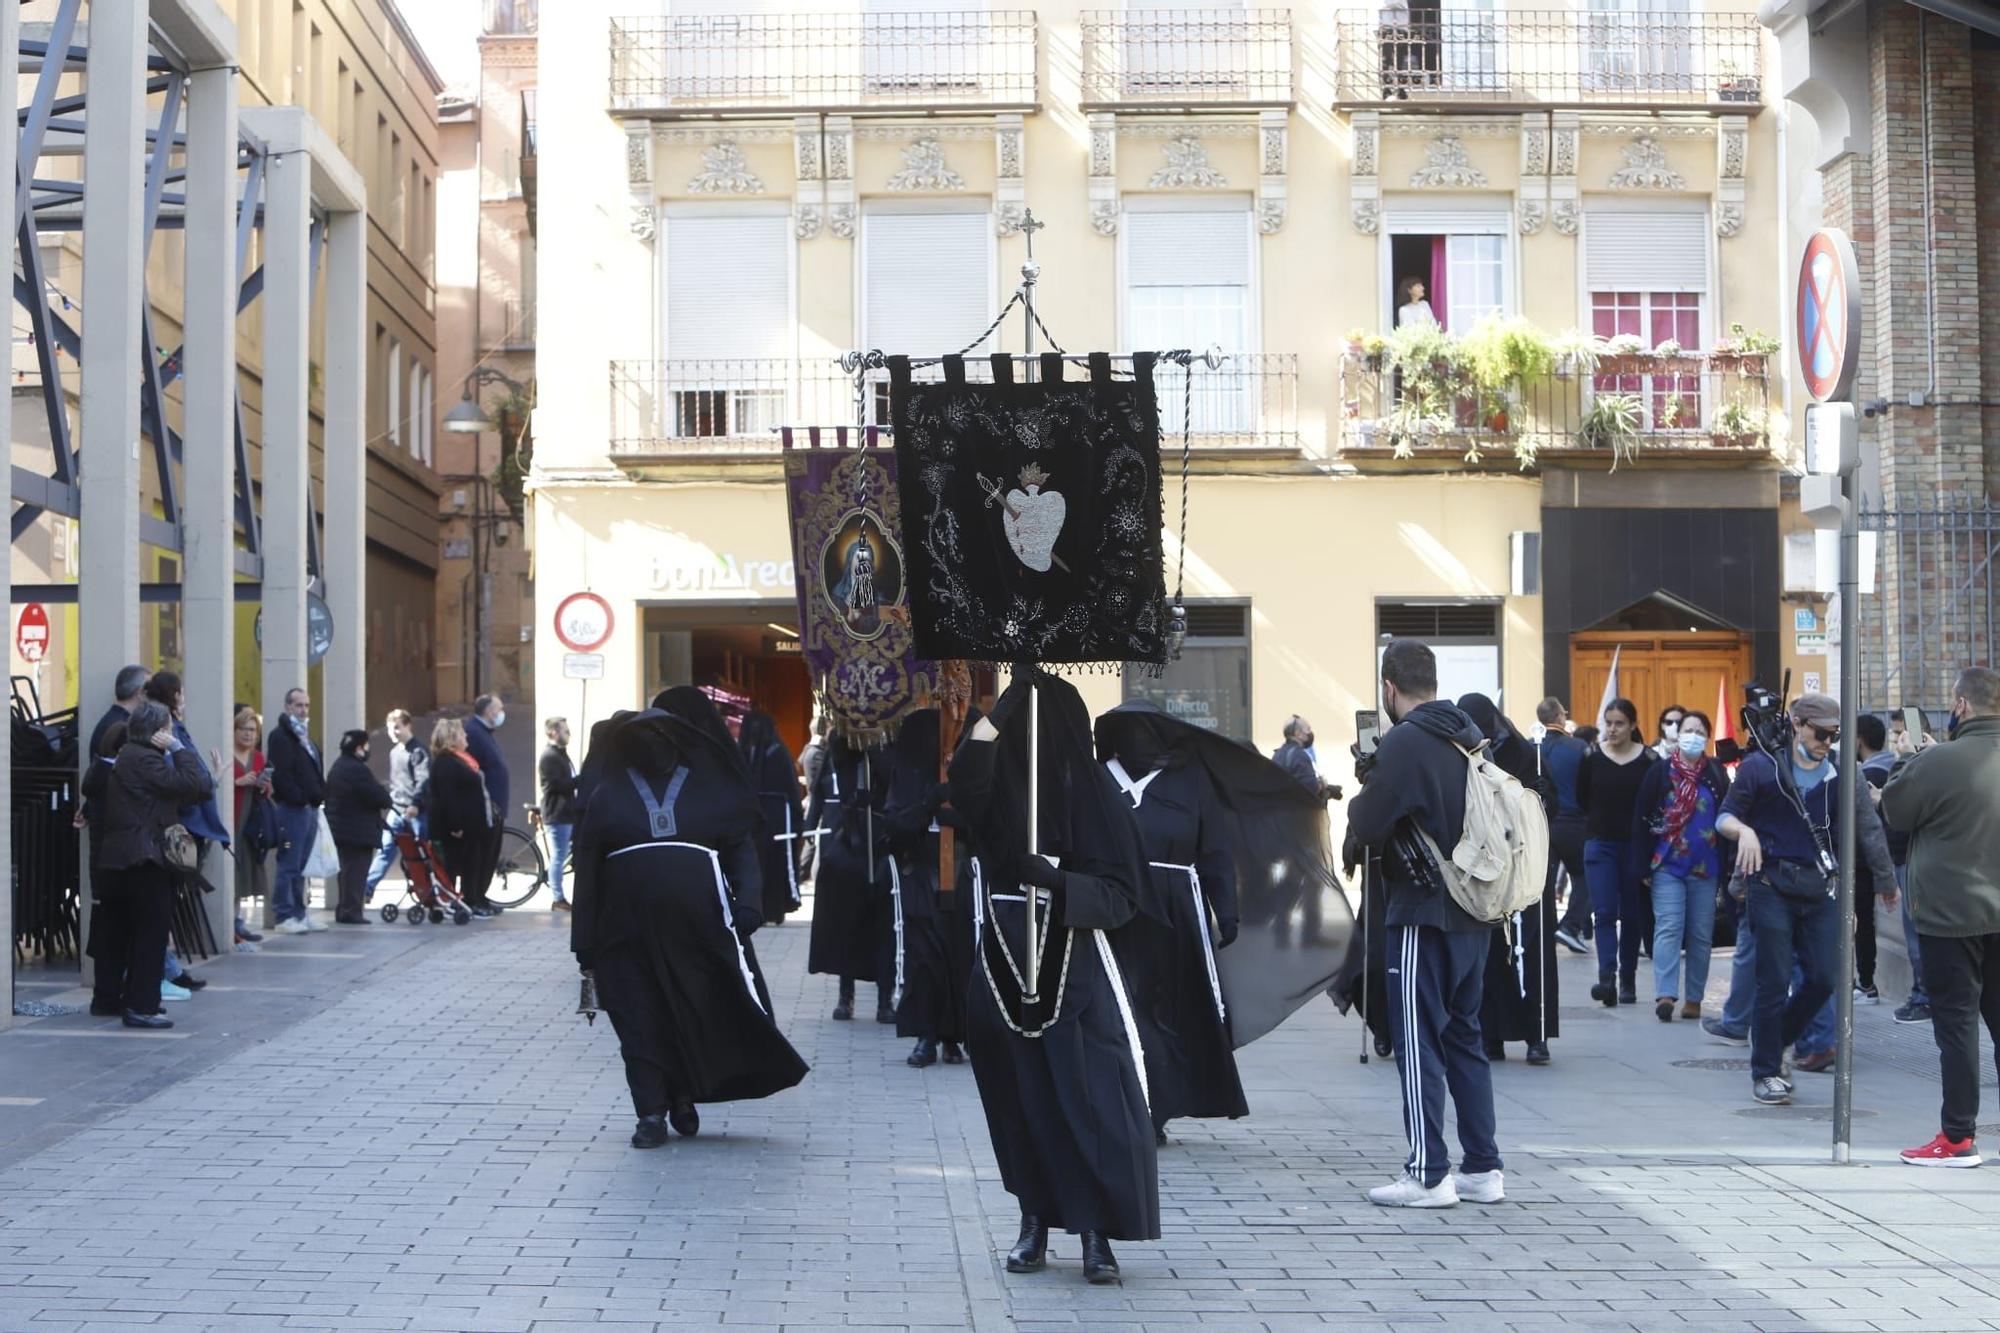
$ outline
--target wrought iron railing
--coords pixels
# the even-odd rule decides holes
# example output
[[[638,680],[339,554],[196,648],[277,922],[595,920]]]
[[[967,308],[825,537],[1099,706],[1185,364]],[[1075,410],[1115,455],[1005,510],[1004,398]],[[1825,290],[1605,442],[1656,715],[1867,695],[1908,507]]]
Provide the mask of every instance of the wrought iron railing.
[[[1293,34],[1291,10],[1250,10],[1238,8],[1186,9],[1086,10],[1081,16],[1082,62],[1082,100],[1086,106],[1283,105],[1293,100]]]
[[[854,111],[888,108],[1033,106],[1037,99],[1037,17],[1032,10],[974,10],[948,12],[732,14],[616,18],[611,28],[611,97],[614,111],[661,114],[767,109]]]
[[[1967,666],[1991,664],[2000,644],[2000,509],[1988,497],[1917,494],[1901,498],[1893,507],[1861,510],[1862,558],[1873,566],[1864,571],[1858,609],[1859,706],[1865,711],[1917,705],[1925,711],[1930,730],[1942,738],[1944,720],[1953,704],[1957,675]]]
[[[1338,20],[1337,100],[1344,105],[1424,103],[1451,105],[1654,106],[1735,105],[1754,110],[1763,100],[1761,29],[1754,14],[1615,10],[1479,10],[1423,11],[1404,21],[1386,21],[1379,10],[1343,11]]]
[[[611,451],[615,458],[636,461],[673,457],[770,454],[779,447],[774,432],[787,424],[828,426],[856,421],[855,381],[831,360],[726,360],[618,361],[611,365]],[[1177,447],[1186,420],[1192,447],[1206,451],[1297,451],[1297,357],[1292,354],[1231,354],[1214,370],[1197,361],[1184,379],[1180,365],[1161,361],[1154,371],[1163,446]],[[864,383],[861,410],[868,424],[890,426],[887,372],[870,371]],[[968,379],[990,381],[990,363],[968,357]],[[915,369],[917,379],[934,379],[941,373],[935,364]],[[1129,357],[1113,360],[1115,371],[1130,374]]]
[[[1448,365],[1401,371],[1380,357],[1351,351],[1342,358],[1340,449],[1406,456],[1451,449],[1473,462],[1491,455],[1511,456],[1525,466],[1546,452],[1593,450],[1608,453],[1615,465],[1653,452],[1724,451],[1740,457],[1772,450],[1771,389],[1767,358],[1761,355],[1707,354],[1603,356],[1592,370],[1565,369],[1513,389],[1483,390],[1467,371]]]

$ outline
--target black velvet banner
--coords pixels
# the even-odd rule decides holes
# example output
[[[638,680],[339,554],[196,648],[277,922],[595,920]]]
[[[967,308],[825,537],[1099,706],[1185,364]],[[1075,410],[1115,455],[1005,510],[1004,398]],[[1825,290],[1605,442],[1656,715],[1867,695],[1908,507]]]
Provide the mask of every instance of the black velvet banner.
[[[1014,357],[992,356],[994,384],[967,384],[963,357],[945,357],[943,383],[912,383],[908,358],[890,357],[894,432],[916,653],[930,659],[1057,663],[1165,662],[1158,415],[1149,353],[1135,355],[1132,379],[1113,379],[1108,354],[1092,355],[1089,380],[1065,382],[1062,356],[1041,356],[1038,381],[1016,382]]]

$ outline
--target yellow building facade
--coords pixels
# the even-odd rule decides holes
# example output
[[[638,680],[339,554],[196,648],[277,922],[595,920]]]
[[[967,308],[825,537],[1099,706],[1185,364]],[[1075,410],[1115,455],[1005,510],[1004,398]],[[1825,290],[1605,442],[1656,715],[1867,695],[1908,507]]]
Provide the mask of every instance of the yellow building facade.
[[[1076,352],[1214,348],[1217,364],[1157,371],[1166,471],[1168,589],[1179,573],[1178,468],[1184,428],[1191,449],[1185,583],[1192,618],[1187,651],[1161,680],[1080,677],[1093,707],[1143,692],[1268,750],[1294,712],[1316,720],[1323,755],[1351,740],[1355,711],[1375,704],[1375,651],[1384,634],[1416,634],[1439,648],[1447,690],[1498,692],[1517,721],[1552,691],[1591,715],[1613,650],[1635,699],[1712,707],[1717,691],[1780,669],[1779,465],[1788,447],[1776,358],[1754,337],[1782,319],[1780,167],[1760,32],[1748,8],[1664,12],[1412,7],[1406,21],[1369,9],[910,9],[869,0],[796,14],[702,1],[639,17],[615,0],[588,0],[541,32],[538,396],[531,509],[539,711],[591,720],[680,680],[722,684],[771,706],[795,747],[806,719],[776,427],[886,422],[885,390],[836,364],[851,349],[925,355],[1023,350],[1019,311],[975,345],[1022,281],[1032,209],[1039,340]],[[583,591],[613,608],[610,637],[582,655],[554,634],[556,607]],[[1506,326],[1550,365],[1513,379],[1478,366],[1502,357]],[[1412,335],[1411,280],[1452,339],[1428,358]]]

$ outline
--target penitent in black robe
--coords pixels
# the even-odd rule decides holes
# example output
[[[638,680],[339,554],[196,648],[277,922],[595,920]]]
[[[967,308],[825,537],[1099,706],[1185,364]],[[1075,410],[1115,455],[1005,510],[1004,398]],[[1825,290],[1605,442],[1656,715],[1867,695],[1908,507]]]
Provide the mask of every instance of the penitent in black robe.
[[[808,962],[809,972],[877,982],[884,1003],[892,1005],[895,982],[894,871],[882,809],[888,786],[888,763],[881,749],[858,750],[837,737],[830,741],[806,817],[807,829],[817,840],[813,917]]]
[[[1155,1240],[1160,1234],[1156,1147],[1146,1101],[1136,1028],[1107,936],[1131,921],[1145,872],[1128,806],[1091,754],[1088,717],[1073,685],[1038,671],[1032,677],[1041,696],[1039,851],[1061,863],[1056,890],[1025,890],[1016,871],[1026,853],[1028,678],[1017,678],[993,710],[999,740],[962,743],[949,771],[952,802],[965,813],[983,870],[975,889],[977,955],[968,1000],[968,1047],[1002,1181],[1025,1213],[1058,1230],[1100,1232],[1110,1239]],[[1040,957],[1037,1004],[1024,1003],[1022,970],[1031,966],[1025,942],[1028,892],[1042,904],[1037,917],[1048,924]]]
[[[593,729],[593,779],[588,802],[575,833],[572,947],[582,968],[595,972],[599,1001],[617,1032],[635,1111],[640,1116],[665,1113],[679,1100],[707,1103],[764,1097],[799,1083],[808,1069],[773,1021],[770,997],[748,937],[757,920],[760,880],[756,839],[760,823],[753,796],[726,749],[676,716],[650,709]]]
[[[1559,982],[1554,928],[1559,915],[1555,903],[1556,858],[1551,856],[1541,900],[1495,925],[1490,938],[1481,1011],[1481,1032],[1488,1042],[1544,1042],[1559,1035]],[[1545,809],[1553,804],[1553,784],[1539,772],[1537,750],[1526,742],[1486,696],[1474,694],[1462,697],[1457,703],[1489,739],[1489,752],[1496,765],[1542,797]]]
[[[765,925],[776,925],[802,905],[798,865],[805,829],[795,762],[778,735],[774,720],[767,714],[753,711],[745,717],[739,742],[764,821],[759,853],[763,884],[762,905]]]
[[[956,810],[941,808],[944,786],[938,774],[940,712],[925,708],[908,716],[891,747],[889,785],[882,820],[895,855],[895,913],[899,991],[897,1035],[960,1044],[965,1038],[966,994],[972,971],[972,921],[970,907],[970,869],[963,837],[955,839],[957,871],[949,887],[940,883],[941,828],[963,826]]]

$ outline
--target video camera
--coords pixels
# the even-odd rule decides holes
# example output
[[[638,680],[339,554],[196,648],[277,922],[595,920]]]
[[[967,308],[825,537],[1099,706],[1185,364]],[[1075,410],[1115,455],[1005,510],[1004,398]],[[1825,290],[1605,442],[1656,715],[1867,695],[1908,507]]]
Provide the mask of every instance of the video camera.
[[[1744,687],[1746,701],[1740,713],[1744,733],[1759,748],[1775,760],[1782,761],[1789,752],[1794,739],[1795,727],[1783,701],[1789,691],[1790,673],[1788,669],[1781,690],[1775,693],[1759,683],[1753,682]]]

